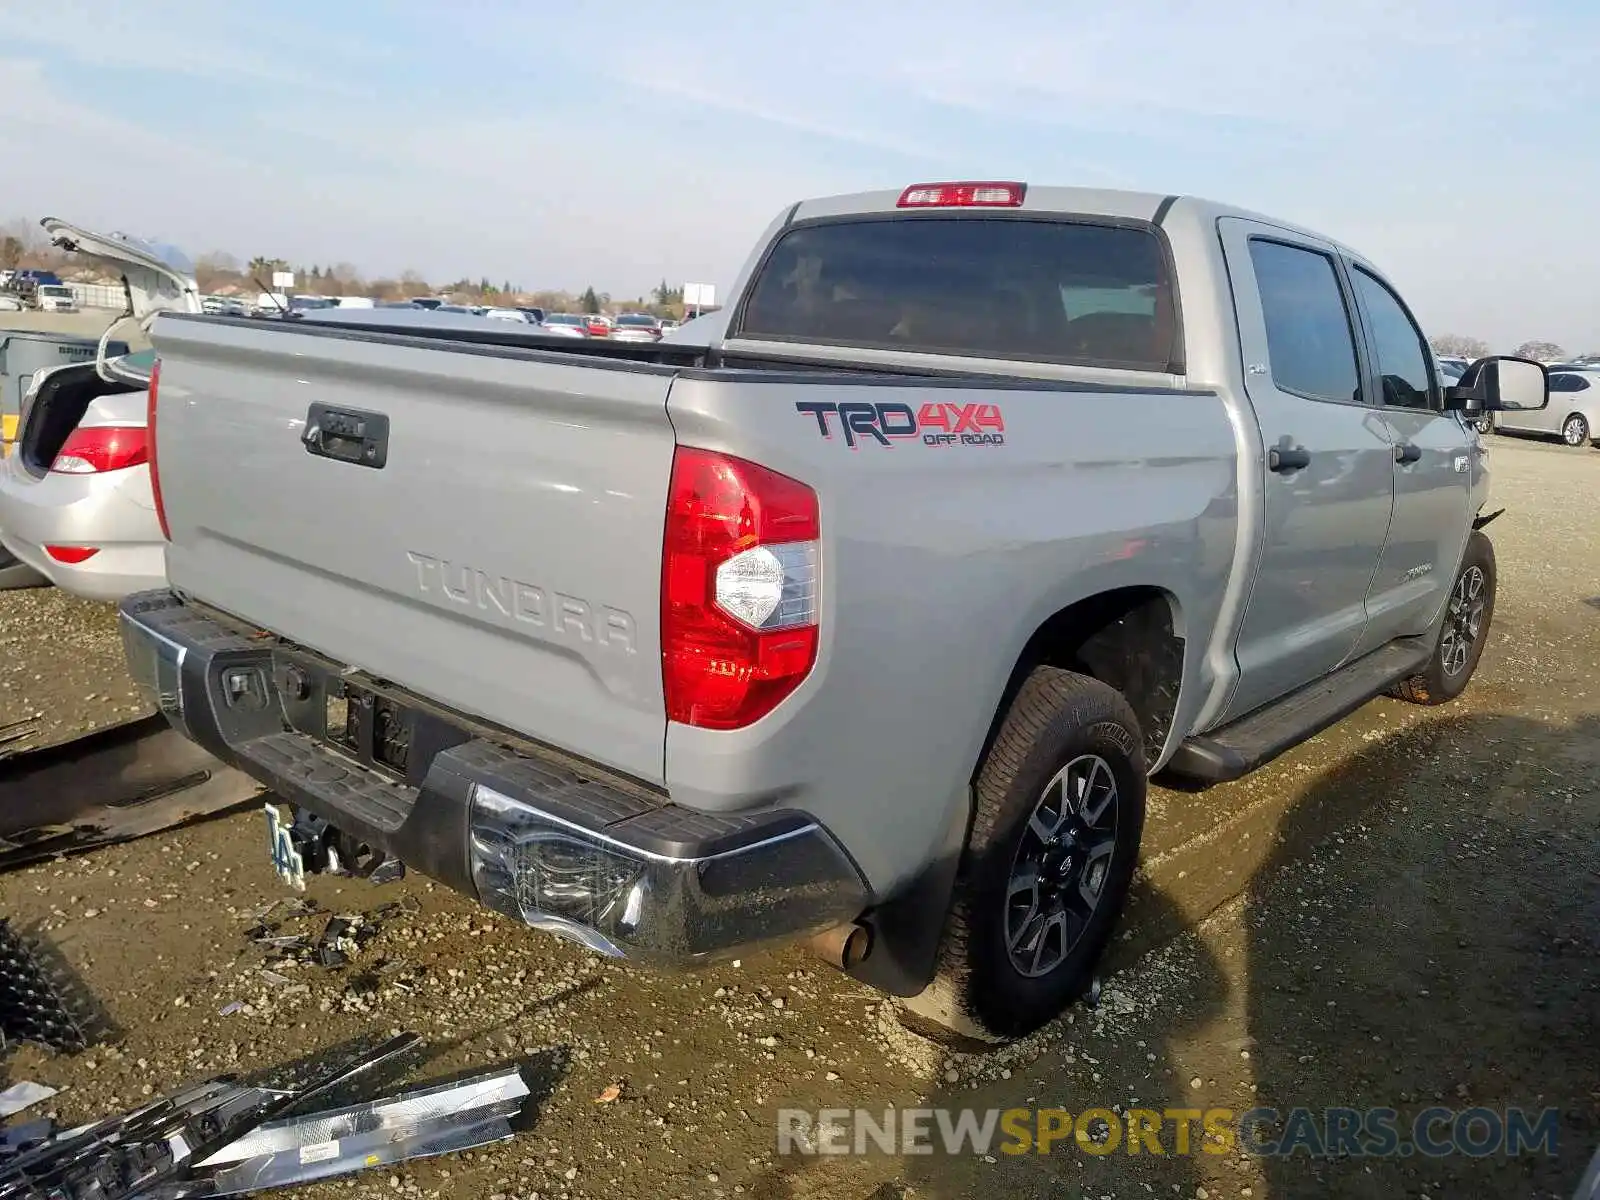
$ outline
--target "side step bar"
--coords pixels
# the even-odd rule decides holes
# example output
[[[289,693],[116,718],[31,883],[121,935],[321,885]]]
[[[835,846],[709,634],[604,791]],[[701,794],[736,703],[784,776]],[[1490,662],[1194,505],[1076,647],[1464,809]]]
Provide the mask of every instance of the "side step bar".
[[[1418,672],[1426,663],[1434,647],[1430,638],[1399,639],[1312,683],[1213,731],[1184,740],[1166,766],[1165,773],[1206,785],[1236,780],[1332,725],[1400,681]]]

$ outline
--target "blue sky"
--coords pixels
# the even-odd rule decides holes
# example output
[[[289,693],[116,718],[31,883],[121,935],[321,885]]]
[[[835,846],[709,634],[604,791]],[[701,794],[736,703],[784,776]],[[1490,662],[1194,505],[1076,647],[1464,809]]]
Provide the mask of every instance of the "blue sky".
[[[1202,194],[1307,224],[1360,249],[1388,269],[1431,331],[1477,334],[1504,350],[1529,337],[1554,338],[1573,352],[1600,350],[1600,136],[1600,7],[1591,0],[1234,0],[1230,3],[1052,0],[790,1],[676,0],[557,5],[505,0],[286,0],[234,5],[205,0],[50,0],[49,4],[0,3],[0,70],[8,88],[0,135],[2,218],[45,215],[167,239],[191,251],[355,264],[368,274],[486,275],[523,284],[635,294],[663,278],[730,284],[754,239],[783,205],[804,196],[946,178],[1003,178]]]

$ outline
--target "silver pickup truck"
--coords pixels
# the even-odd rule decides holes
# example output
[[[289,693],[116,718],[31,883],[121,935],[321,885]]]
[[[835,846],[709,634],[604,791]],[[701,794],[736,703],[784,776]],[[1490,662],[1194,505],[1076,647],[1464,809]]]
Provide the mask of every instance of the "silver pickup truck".
[[[425,872],[515,919],[631,960],[686,967],[776,940],[800,940],[893,996],[923,1029],[995,1040],[1037,1027],[1083,992],[1125,900],[1139,849],[1148,776],[1160,770],[1202,784],[1237,778],[1384,692],[1435,704],[1460,694],[1483,652],[1496,594],[1484,453],[1468,423],[1487,411],[1547,403],[1545,368],[1520,359],[1485,359],[1446,389],[1412,314],[1374,266],[1332,240],[1192,197],[955,182],[807,201],[783,211],[746,264],[729,307],[653,344],[559,341],[529,331],[387,328],[358,314],[269,322],[163,315],[151,334],[161,362],[150,391],[151,467],[172,589],[126,598],[120,610],[132,670],[189,737],[268,784],[315,827]]]

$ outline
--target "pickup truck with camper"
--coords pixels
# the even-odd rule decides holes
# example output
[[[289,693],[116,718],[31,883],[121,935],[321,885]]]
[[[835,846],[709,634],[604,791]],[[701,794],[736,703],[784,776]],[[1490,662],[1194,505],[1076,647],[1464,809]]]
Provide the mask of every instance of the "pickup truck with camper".
[[[1484,358],[1445,388],[1413,314],[1372,262],[1296,226],[1194,198],[981,181],[933,184],[795,203],[776,218],[743,269],[730,305],[652,343],[557,339],[484,321],[482,329],[162,315],[151,330],[160,365],[149,390],[150,469],[171,587],[125,598],[119,610],[131,670],[179,731],[274,789],[265,849],[290,883],[325,864],[397,860],[522,923],[629,961],[686,968],[779,940],[801,942],[896,999],[908,1024],[966,1044],[999,1041],[1038,1027],[1085,991],[1123,905],[1138,857],[1149,776],[1189,781],[1195,803],[1382,694],[1438,705],[1462,693],[1485,648],[1496,595],[1486,452],[1467,424],[1487,412],[1547,404],[1546,368],[1527,359]]]

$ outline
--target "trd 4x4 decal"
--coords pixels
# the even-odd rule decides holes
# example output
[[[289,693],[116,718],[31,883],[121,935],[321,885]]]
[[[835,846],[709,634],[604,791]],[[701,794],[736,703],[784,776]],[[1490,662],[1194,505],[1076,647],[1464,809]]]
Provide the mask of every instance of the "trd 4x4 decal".
[[[888,447],[899,441],[918,438],[927,446],[987,446],[1004,444],[1004,420],[999,406],[991,403],[924,403],[917,411],[905,403],[828,402],[802,401],[795,404],[797,412],[815,417],[820,434],[831,440],[837,427],[846,445],[853,449],[869,440]]]

